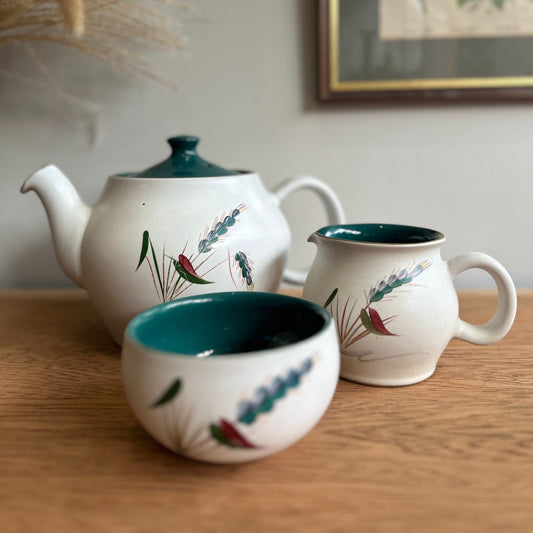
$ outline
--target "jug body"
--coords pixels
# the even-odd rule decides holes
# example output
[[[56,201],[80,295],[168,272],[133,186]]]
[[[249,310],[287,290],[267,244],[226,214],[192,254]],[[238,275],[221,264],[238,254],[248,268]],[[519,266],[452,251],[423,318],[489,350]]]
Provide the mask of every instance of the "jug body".
[[[422,381],[433,374],[440,356],[451,338],[455,337],[481,344],[493,342],[504,336],[512,324],[516,308],[516,295],[509,275],[495,260],[484,254],[474,253],[447,261],[442,259],[440,252],[444,237],[441,233],[423,228],[378,224],[356,224],[324,228],[311,236],[310,241],[317,243],[317,254],[304,287],[303,297],[324,306],[332,315],[336,323],[341,351],[341,376],[351,380],[374,385],[397,386]],[[459,319],[458,299],[452,279],[462,270],[475,267],[487,270],[496,280],[499,290],[499,309],[493,321],[485,326],[472,326]]]

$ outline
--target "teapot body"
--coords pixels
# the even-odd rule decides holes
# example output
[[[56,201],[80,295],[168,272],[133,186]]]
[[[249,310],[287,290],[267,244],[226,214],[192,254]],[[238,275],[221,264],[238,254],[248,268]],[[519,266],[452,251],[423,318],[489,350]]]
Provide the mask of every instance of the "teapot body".
[[[338,198],[328,185],[311,176],[301,176],[282,182],[272,194],[266,190],[257,174],[223,168],[200,157],[196,151],[199,138],[182,134],[167,140],[172,150],[168,158],[142,171],[111,176],[97,204],[91,208],[83,202],[66,176],[54,165],[43,166],[27,178],[20,189],[23,194],[33,189],[42,201],[48,217],[57,258],[66,275],[86,290],[116,342],[120,344],[126,324],[137,314],[154,305],[184,297],[216,292],[239,291],[277,291],[282,278],[290,282],[303,284],[307,271],[284,270],[291,238],[289,228],[279,206],[287,196],[300,189],[313,190],[322,201],[330,224],[344,223],[344,212]]]
[[[126,324],[138,313],[154,305],[182,297],[212,292],[257,290],[270,292],[279,289],[290,243],[289,229],[275,196],[266,190],[257,174],[243,173],[230,176],[195,178],[142,178],[123,175],[110,177],[98,203],[94,206],[81,245],[81,273],[84,286],[116,342],[120,344]]]

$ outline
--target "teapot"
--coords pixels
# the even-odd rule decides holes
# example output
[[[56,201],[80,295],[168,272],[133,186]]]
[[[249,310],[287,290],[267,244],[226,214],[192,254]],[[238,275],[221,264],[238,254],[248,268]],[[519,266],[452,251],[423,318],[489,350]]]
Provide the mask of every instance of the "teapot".
[[[201,158],[196,151],[199,138],[191,136],[179,136],[168,139],[172,151],[169,158],[143,171],[118,174],[110,176],[99,199],[92,208],[82,202],[72,184],[56,166],[48,165],[38,170],[24,181],[20,192],[35,191],[44,205],[51,228],[57,258],[63,270],[76,284],[85,289],[116,343],[121,344],[124,329],[130,320],[140,312],[159,303],[210,292],[255,290],[269,292],[277,291],[282,280],[303,285],[307,272],[285,269],[290,242],[289,227],[280,209],[281,202],[294,191],[305,187],[316,192],[324,204],[330,225],[345,223],[342,206],[330,187],[314,177],[304,176],[283,182],[271,193],[266,190],[258,174],[247,171],[225,169]]]

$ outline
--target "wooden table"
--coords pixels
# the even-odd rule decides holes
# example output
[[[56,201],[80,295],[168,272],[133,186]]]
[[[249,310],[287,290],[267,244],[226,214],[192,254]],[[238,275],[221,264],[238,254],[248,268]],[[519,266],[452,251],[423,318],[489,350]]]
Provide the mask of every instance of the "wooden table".
[[[292,448],[256,463],[232,466],[216,466],[183,459],[168,452],[143,431],[127,405],[120,379],[120,351],[107,334],[84,292],[77,290],[0,291],[0,532],[139,532],[236,531],[328,531],[484,532],[533,532],[533,292],[521,292],[516,326],[502,342],[489,346],[475,346],[452,340],[434,376],[421,384],[397,389],[368,387],[341,380],[329,410],[315,429]],[[496,305],[493,292],[463,292],[460,299],[463,319],[485,321]]]

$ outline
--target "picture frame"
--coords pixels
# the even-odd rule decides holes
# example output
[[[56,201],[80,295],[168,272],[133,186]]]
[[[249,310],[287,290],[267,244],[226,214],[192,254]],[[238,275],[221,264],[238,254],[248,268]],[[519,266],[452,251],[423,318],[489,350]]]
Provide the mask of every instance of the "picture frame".
[[[523,27],[517,27],[515,36],[513,25],[504,26],[504,35],[498,34],[499,27],[486,26],[494,35],[472,35],[466,34],[420,37],[406,33],[407,38],[382,39],[379,31],[407,32],[411,29],[401,18],[398,25],[383,18],[394,16],[395,5],[389,4],[392,15],[386,11],[387,5],[379,2],[390,2],[395,0],[318,0],[318,99],[324,102],[347,101],[405,101],[418,102],[533,101],[533,1],[531,5],[532,19],[524,20]],[[466,9],[469,2],[491,2],[494,9],[504,9],[506,0],[456,0],[459,7]],[[440,30],[431,26],[422,30],[431,32]],[[484,32],[485,27],[480,25],[473,30]],[[436,0],[418,0],[427,5]],[[406,2],[416,0],[400,0]]]

